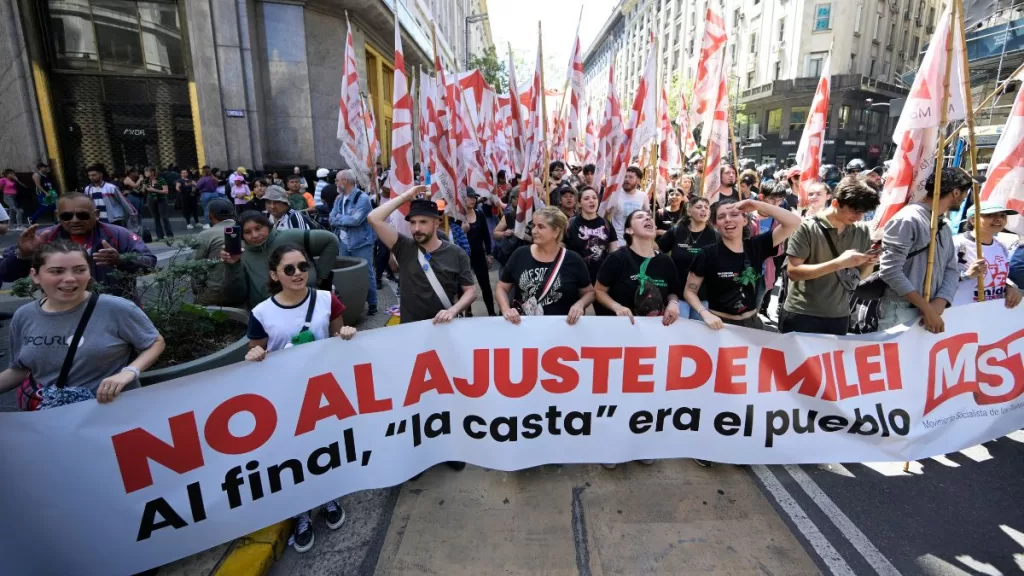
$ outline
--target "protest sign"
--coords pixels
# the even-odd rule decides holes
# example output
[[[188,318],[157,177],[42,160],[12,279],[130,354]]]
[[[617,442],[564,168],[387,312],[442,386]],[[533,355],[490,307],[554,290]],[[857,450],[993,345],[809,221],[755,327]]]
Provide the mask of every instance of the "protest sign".
[[[956,451],[1006,434],[1024,426],[1024,328],[1024,310],[1006,310],[1000,300],[951,309],[945,313],[946,333],[934,336],[917,327],[898,335],[850,338],[770,333],[730,327],[715,333],[701,323],[684,320],[667,327],[654,318],[585,317],[574,327],[559,317],[529,317],[517,327],[497,318],[461,320],[440,327],[425,322],[359,334],[350,342],[332,339],[273,353],[262,363],[236,365],[127,393],[106,405],[88,402],[44,412],[1,414],[0,517],[5,518],[0,554],[5,574],[129,574],[183,557],[289,517],[346,493],[398,484],[434,464],[452,460],[508,471],[549,463],[623,462],[636,459],[694,457],[727,463],[770,464],[912,460]]]

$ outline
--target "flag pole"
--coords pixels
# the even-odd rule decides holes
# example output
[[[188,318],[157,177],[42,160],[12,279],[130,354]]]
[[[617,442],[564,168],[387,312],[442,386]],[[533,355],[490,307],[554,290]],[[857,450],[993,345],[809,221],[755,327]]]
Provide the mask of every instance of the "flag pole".
[[[965,94],[966,122],[968,130],[968,141],[971,164],[972,188],[972,196],[974,204],[974,232],[976,248],[976,260],[984,260],[982,244],[976,237],[981,226],[981,206],[977,181],[977,154],[975,128],[975,122],[970,85],[970,76],[968,66],[966,40],[964,27],[963,6],[963,0],[955,0],[957,16],[954,22],[960,37],[961,61],[963,72],[962,76],[963,88]],[[977,301],[981,302],[985,300],[985,274],[977,277]]]
[[[943,132],[946,126],[948,115],[948,105],[950,93],[950,84],[949,80],[952,64],[954,25],[958,17],[958,2],[954,2],[951,9],[950,20],[947,30],[946,47],[946,61],[943,88],[942,106],[940,114],[939,134],[935,162],[935,182],[932,194],[932,209],[930,231],[930,238],[934,238],[937,232],[940,216],[938,211],[942,180],[942,173],[945,145],[945,136]],[[923,297],[926,303],[930,302],[932,295],[931,285],[934,273],[936,242],[929,242],[927,265],[923,290]]]
[[[652,55],[655,59],[655,71],[654,85],[650,87],[649,97],[654,96],[654,124],[656,128],[654,132],[654,140],[650,147],[650,157],[649,164],[652,175],[653,186],[651,190],[651,212],[654,213],[656,209],[656,199],[658,192],[658,185],[659,173],[658,169],[659,155],[660,125],[660,110],[661,88],[659,72],[660,72],[659,60],[657,51],[658,39],[654,36],[652,46]],[[656,7],[652,4],[651,20],[652,26],[656,17]]]
[[[534,96],[540,98],[541,110],[542,133],[544,141],[544,163],[542,167],[543,179],[543,188],[546,195],[546,205],[550,205],[551,195],[548,189],[550,150],[546,142],[548,133],[544,76],[544,65],[542,43],[542,30],[541,21],[538,21],[538,60],[540,64],[540,94]]]

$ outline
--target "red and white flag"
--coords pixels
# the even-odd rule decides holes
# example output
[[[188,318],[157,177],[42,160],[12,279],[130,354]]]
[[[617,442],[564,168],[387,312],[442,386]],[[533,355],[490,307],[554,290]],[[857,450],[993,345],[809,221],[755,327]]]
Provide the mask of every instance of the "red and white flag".
[[[413,187],[413,138],[412,125],[413,121],[412,110],[413,104],[408,82],[399,26],[395,26],[395,66],[393,76],[393,97],[390,166],[388,181],[393,194],[401,194]],[[399,208],[405,215],[408,211],[408,202]]]
[[[680,168],[682,162],[679,144],[669,116],[667,94],[663,86],[661,93],[659,135],[660,146],[658,164],[658,177],[656,199],[659,206],[664,206],[667,200],[666,191],[670,176],[671,168]]]
[[[345,57],[339,102],[339,116],[337,130],[337,139],[341,141],[340,154],[349,167],[361,175],[368,171],[367,159],[369,154],[369,145],[367,138],[366,118],[363,111],[363,105],[359,90],[359,80],[351,28],[349,23],[347,33]]]
[[[624,138],[620,104],[616,94],[615,73],[615,65],[613,61],[609,67],[609,85],[604,113],[598,137],[598,145],[596,161],[595,183],[599,186],[604,185],[606,190],[613,185],[621,185],[621,180],[612,177],[612,167],[620,149]],[[603,204],[598,211],[603,215],[607,207]],[[623,179],[625,168],[622,168],[622,175]]]
[[[580,106],[584,99],[584,68],[580,48],[579,34],[577,29],[568,69],[568,81],[571,91],[566,130],[566,138],[570,148],[574,147],[575,143],[585,138],[584,130],[581,120]]]
[[[699,122],[709,123],[716,107],[718,100],[719,85],[724,66],[725,46],[727,39],[725,20],[709,6],[706,11],[705,22],[700,54],[697,67],[697,75],[694,87],[694,112]]]
[[[524,167],[526,160],[525,144],[524,139],[526,134],[520,101],[520,93],[516,77],[514,61],[510,50],[508,71],[509,85],[509,123],[511,127],[511,141],[514,160],[513,165],[517,173],[524,174]]]
[[[430,115],[433,125],[431,129],[431,147],[433,151],[433,168],[431,172],[431,198],[443,200],[445,204],[445,213],[459,220],[463,219],[464,209],[459,197],[456,157],[456,151],[454,145],[454,122],[451,115],[456,110],[447,86],[445,73],[439,54],[435,54],[435,88]]]
[[[687,108],[685,94],[680,94],[680,108],[679,113],[676,119],[676,124],[679,126],[682,139],[682,154],[687,157],[699,149],[693,136],[692,129],[692,121],[691,116]]]
[[[720,169],[723,164],[725,155],[729,149],[729,97],[725,69],[721,67],[718,87],[716,104],[709,122],[705,121],[704,130],[707,134],[707,139],[704,178],[704,194],[712,204],[718,199],[721,184]]]
[[[586,136],[584,144],[584,152],[582,156],[582,161],[583,165],[595,163],[597,159],[598,139],[598,129],[594,121],[595,112],[592,108],[588,108],[586,132]]]
[[[951,2],[939,20],[937,29],[930,41],[930,45],[920,67],[893,135],[893,140],[897,146],[881,197],[881,203],[874,217],[874,238],[880,238],[886,223],[906,204],[922,200],[927,194],[926,181],[934,173],[937,142],[941,119],[947,53],[946,48],[948,37],[952,34],[953,57],[948,84],[950,89],[946,122],[964,119],[966,115],[965,96],[963,90],[962,49],[958,26],[951,26]]]
[[[650,51],[645,68],[636,92],[626,131],[626,135],[630,143],[630,158],[639,156],[643,147],[653,142],[658,134],[658,120],[656,112],[656,105],[658,96],[656,88],[657,79],[656,69],[657,41],[652,32],[650,36]]]
[[[525,238],[527,225],[532,222],[535,207],[544,207],[544,202],[537,179],[547,167],[543,165],[543,152],[538,153],[546,144],[543,123],[542,107],[543,89],[541,78],[541,67],[543,63],[540,57],[541,51],[538,45],[538,55],[532,84],[530,90],[535,97],[531,98],[527,121],[530,128],[526,138],[524,155],[525,161],[520,182],[520,191],[515,219],[515,235],[521,239]]]
[[[419,100],[418,137],[420,145],[420,160],[422,173],[432,170],[433,163],[432,159],[431,138],[430,132],[432,124],[431,113],[433,106],[427,102],[433,99],[435,84],[432,77],[421,70],[419,78]]]
[[[993,153],[980,195],[981,201],[992,201],[1024,214],[1024,90],[1019,90],[1003,132]],[[1024,221],[1020,216],[1010,216],[1007,229],[1022,234]]]
[[[798,194],[801,207],[807,204],[806,191],[809,184],[820,180],[819,172],[829,110],[829,97],[831,85],[830,70],[831,52],[825,60],[821,73],[821,77],[818,84],[796,154],[796,165],[800,170],[800,184]]]

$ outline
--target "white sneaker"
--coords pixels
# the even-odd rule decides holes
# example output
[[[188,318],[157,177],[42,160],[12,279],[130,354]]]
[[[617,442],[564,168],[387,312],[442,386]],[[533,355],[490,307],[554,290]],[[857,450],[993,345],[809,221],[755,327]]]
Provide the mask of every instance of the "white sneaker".
[[[210,228],[210,225],[208,224],[204,224],[203,229],[206,230]]]
[[[193,229],[193,225],[191,224],[187,224],[186,228],[187,230],[191,230]]]

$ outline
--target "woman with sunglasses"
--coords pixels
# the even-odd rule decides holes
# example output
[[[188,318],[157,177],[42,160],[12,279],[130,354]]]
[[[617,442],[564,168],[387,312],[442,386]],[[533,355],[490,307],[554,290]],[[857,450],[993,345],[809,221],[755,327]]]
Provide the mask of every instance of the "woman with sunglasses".
[[[272,252],[268,261],[269,271],[268,287],[271,297],[254,307],[250,315],[248,328],[249,348],[245,361],[256,362],[264,360],[269,353],[333,336],[346,340],[352,339],[356,332],[354,327],[345,326],[342,314],[346,308],[332,292],[308,287],[310,262],[304,251],[296,245],[282,245]],[[296,516],[291,543],[299,553],[307,552],[313,546],[314,536],[310,511]],[[323,504],[326,526],[333,531],[341,527],[346,514],[336,499]]]

